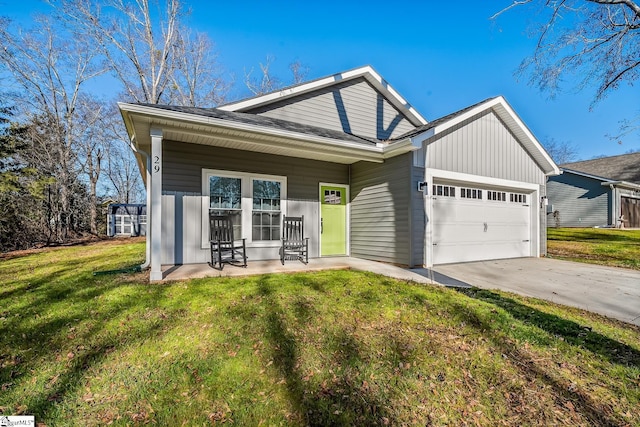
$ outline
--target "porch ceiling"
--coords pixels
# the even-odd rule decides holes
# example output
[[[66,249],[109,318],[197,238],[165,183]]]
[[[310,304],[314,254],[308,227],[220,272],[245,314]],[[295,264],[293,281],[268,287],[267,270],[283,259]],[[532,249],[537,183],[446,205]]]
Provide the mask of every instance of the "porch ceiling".
[[[163,110],[135,104],[119,104],[129,135],[135,148],[148,153],[151,141],[150,134],[152,129],[161,129],[164,139],[182,142],[293,157],[312,159],[344,164],[350,164],[361,161],[382,163],[385,158],[415,149],[410,140],[395,142],[392,146],[367,142],[355,142],[264,127],[173,111]]]

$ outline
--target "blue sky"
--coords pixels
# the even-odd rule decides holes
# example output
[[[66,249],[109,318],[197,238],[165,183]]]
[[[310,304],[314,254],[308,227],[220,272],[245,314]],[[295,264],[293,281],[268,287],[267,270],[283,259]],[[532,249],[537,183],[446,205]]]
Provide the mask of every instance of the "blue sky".
[[[192,9],[190,24],[197,31],[206,32],[215,43],[220,62],[227,76],[234,76],[236,82],[230,96],[237,98],[251,95],[242,83],[244,71],[256,67],[268,54],[275,58],[272,68],[274,74],[287,83],[291,77],[287,65],[297,59],[310,69],[307,78],[312,79],[364,65],[371,65],[429,121],[493,96],[503,94],[541,142],[551,137],[560,142],[569,142],[577,147],[579,160],[601,155],[613,155],[640,149],[640,136],[638,132],[623,138],[621,145],[606,136],[617,133],[620,120],[640,114],[640,86],[623,86],[589,111],[593,90],[589,88],[577,93],[571,85],[554,99],[514,77],[514,73],[523,58],[532,53],[536,41],[526,36],[531,20],[523,11],[511,10],[492,22],[489,18],[512,0],[442,2],[438,1],[368,2],[332,1],[315,2],[299,1],[185,1]],[[0,14],[22,21],[28,20],[31,12],[46,10],[46,6],[38,0],[9,1],[0,0]]]

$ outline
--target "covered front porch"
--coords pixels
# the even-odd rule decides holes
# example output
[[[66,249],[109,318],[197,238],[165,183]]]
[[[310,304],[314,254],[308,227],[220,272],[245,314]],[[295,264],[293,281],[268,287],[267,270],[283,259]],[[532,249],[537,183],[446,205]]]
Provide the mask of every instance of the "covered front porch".
[[[273,260],[249,261],[246,268],[227,264],[222,270],[214,269],[207,263],[175,265],[164,265],[162,269],[163,275],[163,281],[171,281],[212,277],[233,277],[269,274],[295,273],[328,270],[347,270],[366,271],[400,280],[412,281],[417,283],[432,284],[438,284],[431,276],[430,271],[424,268],[410,269],[389,264],[352,257],[325,257],[311,259],[308,264],[295,261],[288,261],[283,266],[279,260]]]
[[[211,212],[236,215],[236,235],[246,239],[248,258],[255,260],[278,260],[280,222],[283,215],[305,217],[305,234],[309,239],[309,257],[314,260],[327,255],[350,255],[349,188],[351,184],[351,165],[359,162],[381,164],[387,159],[414,151],[417,147],[410,138],[390,144],[379,143],[340,132],[216,110],[162,106],[119,104],[146,182],[150,224],[145,267],[151,267],[150,281],[172,280],[173,272],[198,270],[188,264],[203,264],[210,260],[208,218]],[[331,217],[323,214],[322,201],[340,206],[340,218],[330,223]],[[324,250],[333,229],[340,229],[340,250]],[[274,189],[268,196],[256,190],[262,185]],[[168,270],[163,265],[176,265]]]

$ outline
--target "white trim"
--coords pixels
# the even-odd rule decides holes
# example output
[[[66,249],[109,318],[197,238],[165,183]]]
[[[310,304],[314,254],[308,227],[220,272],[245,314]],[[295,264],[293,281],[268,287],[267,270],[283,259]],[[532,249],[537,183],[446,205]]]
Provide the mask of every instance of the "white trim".
[[[230,103],[217,107],[218,109],[226,111],[243,111],[251,108],[268,104],[291,97],[360,77],[363,77],[383,93],[394,106],[403,112],[414,125],[423,125],[428,123],[426,119],[410,104],[385,80],[370,65],[361,67],[328,76],[259,96]]]
[[[425,174],[433,179],[439,180],[456,181],[462,184],[479,184],[498,187],[511,188],[518,190],[523,189],[534,191],[538,190],[539,186],[538,184],[524,182],[484,176],[456,172],[445,170],[434,169],[428,168],[425,172]],[[433,181],[429,184],[432,185]]]
[[[587,173],[570,169],[565,168],[561,168],[561,174],[568,173],[572,174],[589,178],[600,181],[604,181],[602,185],[608,185],[611,183],[615,183],[615,181],[607,178]]]
[[[151,142],[151,160],[149,164],[149,169],[151,174],[150,179],[147,184],[151,186],[148,190],[148,194],[150,193],[150,205],[148,204],[148,211],[150,226],[147,231],[150,231],[151,253],[151,263],[150,282],[160,281],[164,278],[161,266],[162,262],[162,192],[163,168],[162,149],[163,141],[162,130],[155,128],[151,128],[150,134]]]
[[[245,238],[249,248],[262,248],[279,247],[281,243],[280,240],[261,241],[261,240],[253,241],[252,232],[253,192],[253,180],[268,180],[282,183],[280,198],[281,203],[280,210],[282,215],[287,215],[287,176],[282,176],[221,170],[202,168],[202,191],[201,239],[201,249],[209,249],[209,221],[208,223],[210,201],[209,186],[209,176],[216,176],[241,179],[241,216],[243,235],[237,238]]]
[[[344,184],[320,182],[318,188],[318,217],[317,221],[318,237],[318,245],[317,249],[318,257],[322,257],[321,245],[322,235],[321,231],[322,211],[322,186],[340,187],[345,189],[346,205],[346,252],[346,256],[350,256],[351,252],[350,237],[351,216],[350,211],[351,204],[350,197],[350,184]]]
[[[433,237],[432,222],[433,214],[432,187],[435,181],[444,181],[460,186],[470,186],[497,187],[506,191],[511,190],[520,191],[527,194],[529,198],[531,227],[530,232],[530,255],[539,258],[541,245],[540,238],[540,202],[539,198],[541,185],[516,181],[477,175],[427,168],[425,171],[425,181],[427,182],[428,192],[424,195],[425,201],[426,222],[425,227],[425,240],[424,257],[425,267],[429,268],[433,267]],[[456,194],[456,198],[459,198],[459,194]]]

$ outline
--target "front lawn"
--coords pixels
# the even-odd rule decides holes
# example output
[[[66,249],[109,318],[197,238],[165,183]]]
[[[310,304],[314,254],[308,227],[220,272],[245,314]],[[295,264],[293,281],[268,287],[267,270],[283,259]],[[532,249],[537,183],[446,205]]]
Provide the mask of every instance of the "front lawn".
[[[402,282],[367,273],[347,271],[197,280],[149,285],[144,273],[93,276],[92,271],[123,268],[143,261],[144,243],[110,242],[40,252],[0,259],[0,411],[5,415],[34,414],[38,422],[51,426],[136,425],[488,425],[640,425],[640,328],[574,309],[504,293],[474,289],[461,291]]]
[[[578,262],[584,262],[596,264],[640,270],[640,230],[610,229],[598,228],[548,228],[548,256]]]

